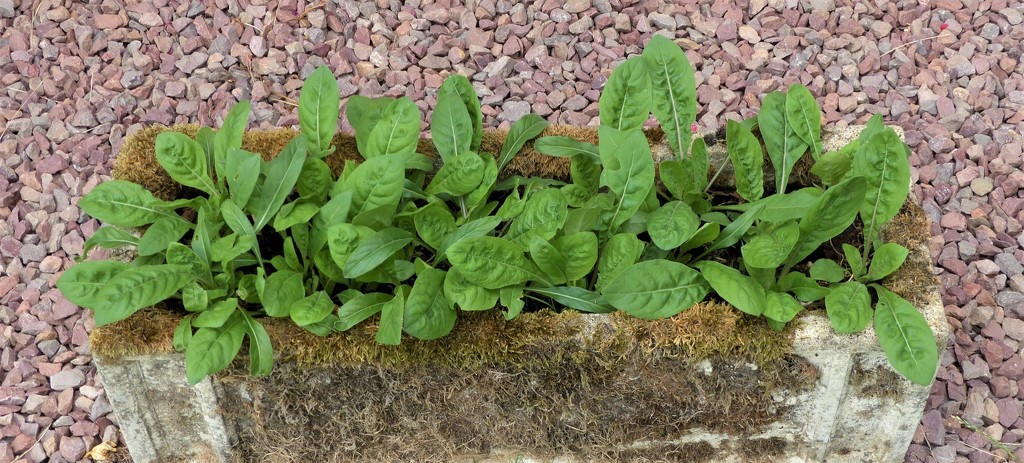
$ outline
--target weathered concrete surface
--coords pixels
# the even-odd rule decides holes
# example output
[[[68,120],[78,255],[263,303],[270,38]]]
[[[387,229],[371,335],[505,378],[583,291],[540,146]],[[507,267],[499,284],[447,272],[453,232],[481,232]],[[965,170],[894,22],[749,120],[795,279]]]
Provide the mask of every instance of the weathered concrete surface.
[[[108,363],[96,357],[97,367],[105,383],[109,400],[118,413],[121,429],[133,459],[136,463],[163,462],[207,463],[225,461],[229,458],[232,439],[224,425],[214,391],[214,384],[209,377],[191,388],[186,380],[183,354],[173,354],[122,359]]]

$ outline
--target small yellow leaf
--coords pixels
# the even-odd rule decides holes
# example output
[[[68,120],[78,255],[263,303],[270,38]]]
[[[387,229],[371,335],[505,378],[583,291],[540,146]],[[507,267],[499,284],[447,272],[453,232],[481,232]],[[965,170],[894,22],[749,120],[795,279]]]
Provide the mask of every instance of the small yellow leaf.
[[[117,450],[116,443],[109,441],[105,441],[93,447],[84,457],[90,458],[95,461],[112,461],[114,454]]]

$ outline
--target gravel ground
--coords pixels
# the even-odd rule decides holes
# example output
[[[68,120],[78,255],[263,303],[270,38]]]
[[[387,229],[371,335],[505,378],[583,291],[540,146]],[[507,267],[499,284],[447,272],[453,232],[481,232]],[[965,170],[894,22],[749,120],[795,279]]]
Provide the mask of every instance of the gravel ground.
[[[1014,0],[962,0],[842,2],[831,0],[744,0],[682,6],[627,0],[550,0],[517,4],[508,0],[479,0],[467,5],[428,0],[359,2],[280,0],[157,1],[123,7],[119,0],[0,0],[0,276],[0,370],[0,461],[86,461],[85,453],[100,441],[118,441],[117,423],[91,361],[87,336],[94,322],[52,288],[56,277],[82,252],[83,242],[100,224],[80,214],[78,198],[108,176],[122,137],[144,125],[192,122],[218,124],[227,106],[244,97],[253,100],[254,127],[293,126],[300,79],[325,62],[339,77],[342,95],[409,95],[426,111],[446,73],[469,74],[482,97],[486,126],[503,126],[531,110],[557,123],[582,125],[596,123],[598,94],[613,66],[640,49],[651,33],[669,34],[682,43],[698,70],[700,125],[715,128],[758,107],[762,94],[800,81],[819,97],[829,123],[862,123],[874,112],[903,127],[912,150],[914,191],[934,221],[932,246],[949,321],[956,329],[906,462],[997,462],[1024,458],[1024,386],[1024,174],[1021,170],[1024,122],[1023,6]]]

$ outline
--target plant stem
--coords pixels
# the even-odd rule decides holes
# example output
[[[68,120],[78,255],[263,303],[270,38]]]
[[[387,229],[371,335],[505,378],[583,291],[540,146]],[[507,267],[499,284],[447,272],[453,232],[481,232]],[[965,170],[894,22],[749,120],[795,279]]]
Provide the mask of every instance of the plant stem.
[[[730,159],[728,155],[720,167],[717,169],[715,174],[708,183],[704,190],[704,193],[707,193],[717,179],[720,174],[724,169],[724,167],[729,163]]]

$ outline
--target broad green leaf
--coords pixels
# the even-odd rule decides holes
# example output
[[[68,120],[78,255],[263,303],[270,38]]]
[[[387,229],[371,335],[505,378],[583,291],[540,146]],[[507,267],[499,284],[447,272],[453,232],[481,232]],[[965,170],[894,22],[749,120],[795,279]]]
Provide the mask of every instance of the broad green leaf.
[[[749,201],[756,201],[763,196],[764,188],[763,155],[759,141],[752,133],[737,122],[731,120],[727,122],[727,148],[729,157],[734,167],[736,188],[738,195]]]
[[[250,375],[266,375],[270,373],[274,362],[273,351],[269,335],[261,324],[244,311],[240,311],[243,319],[243,325],[249,341]]]
[[[589,231],[597,229],[601,219],[602,210],[592,207],[586,207],[577,209],[570,209],[567,215],[566,221],[561,231],[566,234],[572,234],[584,231]]]
[[[331,196],[336,196],[350,190],[352,195],[351,208],[351,214],[355,216],[362,212],[382,207],[396,208],[402,194],[405,177],[403,163],[398,155],[393,156],[379,155],[360,164],[345,181],[337,183]]]
[[[638,235],[647,232],[647,219],[648,213],[642,210],[636,212],[628,221],[622,224],[618,231],[628,233],[632,233]],[[650,248],[654,249],[655,247]]]
[[[624,132],[604,126],[598,128],[599,136],[599,147],[604,169],[601,175],[601,185],[608,187],[615,197],[615,204],[613,210],[609,212],[609,227],[613,231],[635,214],[646,199],[651,188],[653,188],[655,169],[649,143],[641,130]]]
[[[396,281],[405,281],[415,276],[416,268],[414,263],[403,259],[395,259],[388,263],[387,263],[379,269],[384,271],[394,279],[388,280],[389,282]]]
[[[811,278],[800,272],[793,271],[788,273],[778,280],[778,285],[779,289],[793,294],[802,301],[807,302],[817,301],[825,297],[829,292],[829,290],[820,286]]]
[[[600,158],[595,159],[588,155],[574,155],[570,162],[570,174],[573,183],[582,187],[595,194],[600,186],[601,167]]]
[[[212,261],[224,264],[231,262],[249,250],[256,247],[256,238],[249,236],[240,236],[234,233],[228,235],[217,239],[213,241],[210,250],[210,254]]]
[[[95,231],[85,242],[83,251],[81,255],[82,258],[88,256],[90,250],[96,247],[100,247],[106,249],[116,248],[122,246],[138,246],[139,242],[139,237],[119,228],[112,226],[103,226]]]
[[[456,313],[445,296],[443,288],[446,272],[428,267],[418,274],[412,289],[405,304],[404,325],[405,332],[414,337],[423,340],[431,340],[439,338],[451,332],[457,318]]]
[[[762,224],[757,227],[757,234],[741,247],[741,253],[745,264],[751,267],[773,269],[782,265],[796,244],[800,235],[798,223],[794,221],[790,221],[777,224]]]
[[[393,299],[392,295],[381,293],[366,293],[368,294],[358,296],[344,303],[338,310],[338,320],[334,325],[334,330],[339,331],[347,331],[359,323],[380,312],[385,304]]]
[[[419,139],[421,122],[419,109],[412,100],[407,97],[401,97],[390,103],[373,129],[367,144],[364,156],[367,160],[375,157],[393,154],[405,154],[415,152]]]
[[[669,145],[678,158],[685,158],[689,148],[691,133],[691,124],[695,122],[697,113],[696,102],[696,87],[693,69],[683,50],[670,39],[654,34],[645,47],[641,56],[649,72],[652,88],[653,99],[651,109],[664,131]]]
[[[854,276],[859,279],[861,277],[867,274],[868,270],[866,265],[863,260],[860,251],[853,246],[843,242],[842,246],[848,265],[851,269]]]
[[[582,231],[556,238],[551,243],[565,259],[566,264],[564,268],[565,274],[569,281],[579,280],[589,275],[594,268],[598,258],[598,239],[594,233],[587,231]]]
[[[460,156],[450,158],[439,170],[426,189],[426,194],[433,195],[444,193],[456,197],[468,194],[477,188],[483,179],[484,169],[484,160],[475,153],[467,152]]]
[[[376,337],[376,342],[387,345],[400,345],[401,337],[405,307],[404,293],[402,290],[398,290],[393,298],[381,306],[381,312],[380,321]]]
[[[226,156],[230,150],[241,148],[246,125],[248,121],[251,106],[249,100],[243,100],[234,105],[225,117],[221,128],[217,130],[213,137],[214,153],[214,166],[218,176],[222,176],[226,174]]]
[[[935,375],[938,363],[938,353],[935,337],[923,315],[908,301],[878,285],[872,285],[878,298],[878,302],[874,317],[874,326],[880,345],[895,370],[916,384],[924,386],[930,384]]]
[[[139,240],[138,245],[138,254],[141,256],[148,256],[160,253],[166,250],[170,243],[178,242],[191,228],[187,222],[169,218],[162,218],[151,225]]]
[[[885,243],[877,248],[874,252],[871,259],[870,268],[867,274],[868,281],[878,281],[899,269],[909,254],[909,250],[901,245],[894,243]]]
[[[538,136],[549,124],[546,120],[534,114],[526,114],[512,124],[505,139],[498,158],[497,165],[500,173],[514,157],[519,152],[526,142]]]
[[[469,147],[469,151],[478,151],[481,141],[483,131],[482,126],[482,114],[480,106],[480,102],[476,92],[468,78],[460,74],[452,74],[447,77],[438,91],[438,97],[448,94],[456,94],[462,101],[469,114],[472,125],[472,140]]]
[[[612,313],[615,309],[599,294],[579,287],[571,286],[566,287],[532,288],[526,288],[527,291],[549,297],[555,301],[567,307],[584,312],[593,313]]]
[[[192,328],[191,323],[192,315],[188,315],[181,320],[173,332],[172,342],[173,347],[176,352],[182,352],[186,350],[192,338]]]
[[[498,171],[497,164],[492,155],[485,153],[476,154],[484,161],[482,172],[481,181],[478,187],[465,196],[465,206],[478,215],[470,214],[473,218],[487,216],[489,213],[482,213],[481,206],[485,206],[489,197],[493,191],[498,178]]]
[[[346,278],[356,278],[374,269],[387,260],[392,255],[412,242],[413,236],[407,231],[396,228],[387,228],[362,241],[345,261],[344,271]]]
[[[672,159],[661,162],[658,166],[658,172],[659,178],[669,192],[674,198],[679,199],[683,198],[687,192],[692,191],[690,179],[692,178],[691,173],[686,170],[686,165],[683,161]]]
[[[504,314],[505,320],[511,320],[519,316],[525,306],[523,299],[524,295],[524,286],[508,286],[500,289],[499,294],[500,303],[507,309]]]
[[[825,281],[832,283],[837,283],[841,281],[846,277],[845,272],[839,264],[830,259],[819,259],[811,265],[809,273],[812,278],[816,280]]]
[[[710,167],[710,163],[706,145],[703,138],[698,138],[692,141],[690,149],[690,159],[684,159],[684,170],[689,172],[692,176],[693,180],[690,192],[703,198],[703,192],[709,182],[708,176]]]
[[[639,263],[625,269],[602,290],[601,294],[610,305],[624,312],[642,319],[654,319],[670,317],[690,308],[694,304],[702,300],[708,292],[708,288],[700,273],[682,264],[666,260],[652,260]]]
[[[792,170],[799,160],[807,150],[808,146],[797,133],[787,115],[786,106],[787,98],[785,93],[779,92],[771,92],[764,97],[761,108],[757,117],[759,130],[770,159],[775,171],[776,191],[780,193],[785,191],[786,186],[790,183]]]
[[[570,208],[578,208],[585,207],[586,204],[593,195],[594,194],[578,184],[568,184],[559,189],[565,197]]]
[[[215,164],[215,153],[216,149],[215,136],[212,128],[204,126],[199,128],[196,132],[195,137],[195,141],[200,144],[204,152],[208,169],[207,174],[212,178],[219,177],[223,177],[223,172],[214,172]],[[191,336],[191,332],[188,334]]]
[[[212,275],[210,275],[210,270],[209,263],[205,262],[196,252],[186,246],[179,243],[171,243],[168,247],[166,254],[166,263],[173,265],[180,265],[188,268],[188,272],[197,275],[201,275],[199,279],[203,281],[212,282]]]
[[[173,180],[183,185],[201,190],[211,195],[218,195],[218,189],[209,174],[207,159],[201,145],[190,137],[181,133],[168,131],[160,133],[156,138],[155,147],[156,159]]]
[[[95,294],[95,300],[101,302],[93,309],[97,327],[123,320],[139,310],[170,298],[188,283],[195,280],[196,276],[188,271],[187,267],[176,265],[153,265],[147,266],[131,267],[118,272],[106,281],[105,285]]]
[[[280,318],[289,316],[292,306],[305,297],[305,292],[303,284],[303,275],[297,271],[279,270],[269,275],[266,279],[265,288],[262,293],[262,305],[268,316]]]
[[[444,292],[446,299],[463,311],[478,311],[489,310],[495,307],[497,303],[499,295],[498,290],[485,288],[472,283],[457,269],[453,269],[449,270],[444,281]]]
[[[283,246],[283,256],[289,268],[302,272],[303,268],[299,260],[298,254],[296,253],[295,246],[296,244],[293,236],[287,236],[284,241]]]
[[[246,326],[241,313],[236,313],[222,326],[218,328],[200,328],[193,336],[185,353],[186,375],[189,384],[193,386],[209,375],[221,371],[227,367],[239,352],[246,332]]]
[[[806,145],[810,146],[815,160],[822,155],[821,134],[821,114],[818,105],[813,96],[806,87],[798,83],[791,85],[786,94],[786,113],[787,121],[792,127],[796,134]]]
[[[882,117],[879,113],[870,118],[856,140],[857,148],[857,158],[867,145],[868,140],[875,135],[885,130],[886,130]]]
[[[567,264],[566,259],[553,245],[546,240],[537,238],[530,243],[529,253],[533,261],[548,277],[548,281],[554,284],[560,284],[568,281],[565,270]]]
[[[601,291],[624,270],[634,265],[639,259],[644,249],[644,243],[633,234],[619,233],[608,239],[599,257],[598,266],[598,279],[596,285],[596,290]]]
[[[339,283],[344,282],[345,278],[342,268],[335,262],[329,249],[322,249],[314,254],[314,262],[316,269],[320,271],[325,282],[329,281]]]
[[[697,264],[703,277],[718,295],[738,309],[751,315],[759,315],[764,311],[767,304],[765,292],[762,286],[752,278],[743,274],[737,270],[714,261],[702,261]]]
[[[321,321],[333,312],[335,306],[329,295],[323,291],[317,291],[311,295],[303,298],[291,306],[290,311],[290,317],[298,326],[305,326],[317,323]]]
[[[773,329],[781,330],[785,323],[789,322],[804,309],[803,305],[789,294],[772,291],[766,291],[766,303],[763,315],[770,321],[778,322],[775,324],[771,324]]]
[[[238,205],[232,199],[226,199],[221,206],[221,212],[227,226],[234,232],[241,236],[248,236],[255,239],[257,235],[253,226],[249,219]],[[252,248],[258,253],[258,245]]]
[[[347,219],[351,206],[351,192],[346,192],[333,197],[321,207],[318,213],[313,217],[310,241],[311,250],[314,254],[319,252],[327,242],[328,237],[327,234],[330,227],[334,225],[345,223]]]
[[[716,223],[705,223],[695,232],[693,236],[686,241],[678,250],[680,252],[686,252],[714,241],[721,233],[721,226]]]
[[[825,191],[816,187],[807,187],[790,193],[782,194],[774,194],[752,203],[746,203],[735,205],[716,206],[716,209],[730,211],[746,211],[755,206],[764,205],[764,210],[757,219],[764,222],[777,223],[803,218],[810,208]]]
[[[294,202],[283,205],[276,216],[273,225],[274,229],[280,233],[298,224],[302,224],[309,223],[312,219],[320,210],[319,206],[315,203],[299,199]]]
[[[615,68],[601,93],[599,100],[599,116],[601,126],[621,131],[640,129],[647,120],[653,106],[651,77],[641,57],[633,57],[625,61]],[[603,139],[599,144],[604,143]]]
[[[788,260],[788,264],[794,264],[803,260],[813,252],[822,244],[847,229],[853,222],[856,217],[858,209],[863,202],[866,183],[863,177],[853,177],[830,188],[820,197],[815,202],[800,222],[800,238]]]
[[[728,225],[720,232],[706,251],[701,256],[709,255],[711,252],[729,247],[740,241],[757,219],[765,207],[762,203],[751,208],[738,217]]]
[[[199,256],[203,263],[209,268],[213,262],[211,247],[211,236],[218,230],[210,231],[217,225],[212,222],[216,219],[211,219],[210,212],[208,207],[203,207],[198,210],[196,223],[191,243],[191,248],[195,254]]]
[[[827,186],[836,184],[842,181],[850,174],[853,160],[853,152],[845,150],[827,152],[812,166],[811,172],[821,179],[822,183]]]
[[[855,280],[830,287],[829,293],[825,298],[826,311],[832,327],[837,333],[856,333],[862,331],[871,323],[872,315],[871,298],[866,286]]]
[[[181,290],[182,303],[187,312],[204,312],[209,306],[209,293],[197,282],[192,282],[185,285]]]
[[[301,173],[298,179],[296,187],[299,194],[303,199],[309,199],[321,204],[331,189],[334,182],[330,168],[325,162],[320,159],[312,158],[307,158],[304,163]]]
[[[892,129],[885,129],[870,137],[854,161],[854,175],[863,177],[867,182],[867,186],[863,201],[859,207],[860,217],[864,225],[865,246],[866,250],[879,239],[878,234],[883,225],[896,216],[909,194],[910,182],[910,165],[904,144]]]
[[[681,201],[671,201],[651,213],[647,219],[647,231],[653,243],[660,248],[666,250],[672,250],[680,246],[695,233],[700,225],[700,220],[690,207]]]
[[[440,247],[436,249],[435,263],[440,262],[446,257],[447,250],[454,245],[470,238],[489,235],[501,223],[501,219],[492,216],[470,221],[460,226],[444,240]]]
[[[514,188],[508,195],[495,213],[495,215],[503,221],[510,221],[519,216],[524,210],[526,205],[526,201],[522,199],[518,188]]]
[[[470,238],[487,236],[495,230],[502,221],[500,218],[491,216],[480,218],[466,222],[459,226],[452,234],[448,236],[437,250],[435,261],[438,262],[444,258],[448,249],[461,242]]]
[[[600,157],[598,147],[590,143],[579,141],[572,138],[561,136],[546,136],[537,139],[534,144],[534,150],[545,155],[557,157],[574,157],[578,154],[595,163],[600,163]]]
[[[225,169],[217,174],[226,180],[230,197],[237,205],[244,206],[248,203],[259,179],[263,160],[258,155],[239,149],[233,148],[228,150],[225,160]]]
[[[467,107],[458,93],[439,93],[437,101],[430,120],[430,131],[432,140],[439,154],[446,165],[459,156],[469,154],[474,134],[473,122]]]
[[[427,205],[420,209],[414,216],[414,224],[418,235],[426,244],[435,249],[438,249],[449,235],[455,231],[456,227],[456,223],[454,218],[445,203],[438,201]]]
[[[122,180],[109,180],[99,184],[83,197],[79,202],[79,206],[83,212],[96,219],[107,224],[122,227],[138,227],[153,223],[162,218],[170,218],[186,222],[179,215],[160,206],[166,203],[158,199],[141,185]]]
[[[292,191],[301,173],[306,156],[306,138],[300,134],[291,140],[275,159],[265,165],[265,178],[254,205],[254,229],[259,231],[272,220],[287,198]]]
[[[648,194],[644,201],[639,208],[638,213],[642,213],[649,214],[660,208],[661,204],[657,192],[655,188],[651,188],[648,192]],[[634,221],[635,217],[629,220]]]
[[[315,158],[322,158],[329,154],[333,151],[331,143],[337,129],[340,109],[340,97],[338,84],[331,70],[325,66],[320,66],[305,79],[299,96],[298,111],[300,130],[309,143],[309,153]]]
[[[464,239],[448,248],[447,254],[452,266],[460,271],[464,277],[474,284],[490,289],[496,289],[512,285],[517,285],[530,281],[546,282],[547,279],[533,263],[529,261],[518,247],[508,240],[486,236],[477,236]]]
[[[56,286],[67,300],[77,305],[93,309],[106,305],[108,301],[98,297],[105,285],[120,273],[131,268],[129,264],[117,261],[103,260],[101,261],[86,261],[80,262],[66,270],[57,281]]]
[[[330,314],[319,322],[300,327],[304,330],[314,334],[319,337],[325,337],[331,334],[334,326],[337,321],[337,316]]]
[[[359,153],[366,157],[370,138],[373,130],[383,116],[385,111],[396,99],[386,97],[370,98],[358,95],[354,95],[348,98],[346,105],[346,118],[355,131],[355,136]]]
[[[226,322],[235,312],[238,307],[238,298],[229,298],[215,303],[201,313],[193,320],[192,325],[198,328],[217,328],[223,326]]]
[[[744,267],[748,275],[764,288],[766,290],[770,289],[776,285],[776,276],[777,268],[757,268],[749,266],[745,261],[744,263]]]
[[[551,239],[564,224],[568,211],[568,204],[566,198],[559,189],[549,188],[540,191],[529,198],[526,202],[523,212],[517,216],[509,227],[506,237],[524,248],[529,248],[530,242],[530,235],[539,237],[545,240]]]
[[[759,219],[768,222],[778,223],[802,218],[824,192],[820,188],[809,187],[785,194],[780,195],[776,194],[763,199],[761,202],[765,206],[764,211],[760,214]]]

